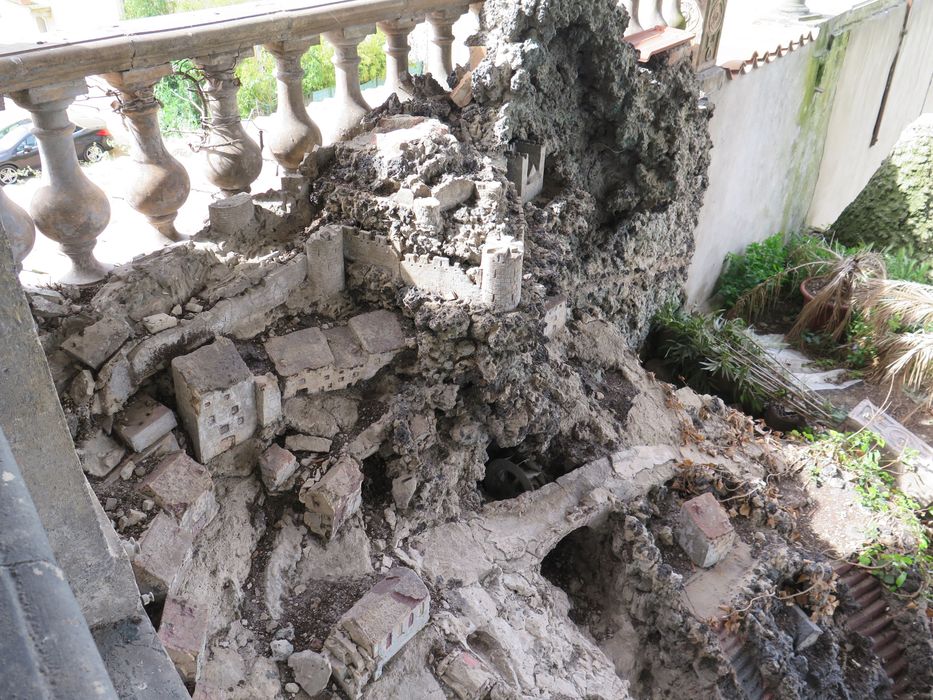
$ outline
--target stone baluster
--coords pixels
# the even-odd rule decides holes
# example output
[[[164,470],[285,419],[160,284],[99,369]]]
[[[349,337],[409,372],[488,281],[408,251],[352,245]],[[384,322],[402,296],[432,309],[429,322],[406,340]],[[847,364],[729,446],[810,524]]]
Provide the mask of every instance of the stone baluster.
[[[680,0],[661,0],[660,9],[661,16],[664,24],[671,27],[684,28],[685,20],[680,7],[681,3]]]
[[[183,239],[174,226],[177,212],[187,199],[190,191],[190,182],[188,174],[180,162],[169,154],[161,135],[158,119],[160,104],[152,92],[158,79],[171,73],[171,64],[112,73],[103,76],[120,94],[122,105],[118,108],[133,139],[132,158],[137,165],[134,180],[129,184],[126,199],[134,209],[146,216],[152,226],[167,239],[174,241]]]
[[[444,10],[432,12],[427,16],[427,21],[432,30],[430,44],[428,48],[428,71],[441,86],[448,87],[448,77],[453,72],[452,45],[454,40],[453,27],[459,17],[463,14],[463,10],[456,8],[449,8]]]
[[[778,9],[780,13],[787,16],[798,17],[811,15],[812,11],[808,7],[805,0],[782,0],[778,6]]]
[[[101,280],[109,269],[92,254],[98,235],[103,231],[110,219],[110,204],[104,192],[90,181],[79,166],[73,139],[74,124],[70,122],[66,110],[76,96],[87,93],[86,82],[81,80],[25,90],[10,95],[18,105],[30,111],[35,128],[33,132],[37,138],[42,166],[42,183],[33,196],[30,206],[30,213],[39,231],[59,244],[71,262],[71,267],[59,281],[69,284],[86,284]]]
[[[260,146],[245,132],[239,115],[236,96],[240,83],[235,74],[235,67],[242,56],[238,51],[198,58],[195,62],[205,75],[206,85],[204,91],[208,106],[209,116],[207,122],[210,131],[208,143],[202,148],[206,153],[206,173],[209,180],[227,195],[250,191],[251,183],[261,174],[262,160]]]
[[[310,47],[319,43],[319,36],[313,36],[267,44],[266,48],[276,60],[277,100],[274,127],[267,140],[270,151],[281,166],[290,174],[295,173],[305,156],[321,143],[321,132],[308,114],[304,101],[302,86],[303,71],[300,60]]]
[[[362,117],[371,110],[362,95],[359,79],[359,70],[360,58],[358,52],[358,45],[366,36],[375,32],[375,26],[348,27],[325,33],[324,37],[335,49],[333,59],[335,67],[335,99],[337,103],[337,112],[332,120],[324,126],[323,135],[325,143],[333,143],[344,138],[348,131],[358,124]]]
[[[486,50],[485,46],[479,45],[469,45],[469,61],[471,70],[475,70],[478,65],[486,57]],[[469,5],[469,13],[473,16],[475,24],[475,31],[478,32],[482,30],[483,25],[482,14],[484,2],[476,2]]]
[[[624,0],[623,4],[629,15],[629,22],[623,36],[627,36],[642,31],[642,27],[639,21],[639,16],[640,0]]]
[[[410,97],[409,53],[410,49],[408,38],[410,33],[417,25],[417,21],[413,19],[401,19],[378,23],[378,27],[386,36],[385,52],[386,56],[386,80],[385,85],[388,90],[395,93],[403,101]]]
[[[0,228],[7,237],[11,247],[13,256],[14,272],[21,271],[22,262],[32,249],[35,241],[35,225],[26,211],[7,196],[4,189],[0,186]]]
[[[639,24],[645,29],[652,29],[660,25],[662,26],[666,24],[662,15],[661,8],[661,0],[646,0],[643,2],[639,3]]]

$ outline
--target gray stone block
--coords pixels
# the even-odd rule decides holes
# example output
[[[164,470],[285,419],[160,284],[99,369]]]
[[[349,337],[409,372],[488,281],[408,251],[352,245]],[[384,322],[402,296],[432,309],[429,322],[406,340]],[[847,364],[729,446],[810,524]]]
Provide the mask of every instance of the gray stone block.
[[[60,346],[63,350],[89,367],[96,370],[114,354],[131,335],[132,331],[126,322],[118,318],[105,318],[68,337]]]
[[[296,374],[304,370],[318,368],[333,364],[334,358],[323,332],[318,328],[308,328],[281,336],[271,338],[265,342],[264,346],[279,375],[285,377]]]
[[[394,352],[406,346],[406,340],[397,315],[389,311],[383,310],[378,310],[355,316],[349,320],[348,326],[364,350],[369,353],[376,354]]]
[[[177,425],[175,414],[168,408],[145,395],[140,397],[117,416],[114,423],[114,432],[135,452],[142,452],[168,433]]]

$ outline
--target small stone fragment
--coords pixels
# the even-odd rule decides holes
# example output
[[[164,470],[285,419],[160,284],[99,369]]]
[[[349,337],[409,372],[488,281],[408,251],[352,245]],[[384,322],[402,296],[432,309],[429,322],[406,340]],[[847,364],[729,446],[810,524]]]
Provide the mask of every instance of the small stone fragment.
[[[328,439],[319,437],[304,435],[290,435],[286,437],[286,446],[291,450],[300,452],[302,451],[320,453],[328,453],[332,445],[332,441]]]
[[[276,492],[282,490],[283,486],[291,479],[298,467],[298,462],[293,453],[273,443],[261,456],[259,462],[261,479],[270,492]]]
[[[326,687],[331,675],[331,664],[325,656],[310,650],[306,650],[291,655],[288,660],[288,665],[292,669],[296,681],[307,694],[314,697],[323,691]]]
[[[133,567],[141,593],[151,592],[157,597],[162,597],[168,592],[175,578],[188,559],[192,544],[192,535],[179,527],[170,516],[160,512],[151,522],[139,543],[139,552],[133,561]]]
[[[132,334],[132,330],[124,320],[116,318],[106,318],[87,327],[81,331],[69,337],[62,343],[61,348],[70,355],[74,357],[92,369],[97,370],[113,355]]]
[[[282,639],[276,639],[269,643],[273,660],[278,661],[285,661],[291,656],[294,650],[292,645],[288,640]]]
[[[179,321],[176,317],[163,313],[158,313],[143,318],[142,323],[147,331],[154,334],[177,326]]]
[[[725,510],[712,493],[708,492],[684,502],[681,509],[681,521],[677,536],[678,542],[694,563],[698,566],[706,568],[713,566],[728,554],[734,542],[735,531]]]
[[[100,430],[78,446],[77,451],[84,470],[87,474],[100,478],[107,476],[120,462],[125,453],[125,449]]]
[[[191,602],[179,600],[172,596],[167,599],[163,610],[158,636],[181,676],[188,682],[194,682],[197,672],[198,659],[205,650],[209,619],[208,610]]]
[[[134,452],[141,452],[155,443],[177,425],[175,415],[171,410],[147,396],[143,395],[135,401],[117,416],[114,425],[114,431]]]
[[[180,526],[193,534],[197,534],[216,514],[218,507],[214,497],[213,482],[207,468],[191,459],[185,452],[177,452],[167,457],[140,483],[139,490],[143,493],[152,496],[159,506],[176,518]]]

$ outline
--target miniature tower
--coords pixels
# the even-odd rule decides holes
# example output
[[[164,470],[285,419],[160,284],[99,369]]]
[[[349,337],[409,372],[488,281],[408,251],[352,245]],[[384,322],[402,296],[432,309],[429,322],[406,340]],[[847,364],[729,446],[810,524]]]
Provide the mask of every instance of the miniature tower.
[[[340,292],[345,288],[344,266],[344,251],[342,227],[337,225],[328,225],[311,234],[305,245],[308,267],[308,279],[309,283],[319,299],[328,298]]]
[[[231,340],[220,337],[213,343],[187,355],[174,358],[171,363],[178,410],[193,445],[196,456],[203,463],[250,438],[257,428],[257,418],[253,377]]]
[[[487,242],[482,251],[481,266],[482,276],[480,297],[483,303],[495,311],[511,311],[520,303],[524,247],[522,242],[508,238],[499,241]]]

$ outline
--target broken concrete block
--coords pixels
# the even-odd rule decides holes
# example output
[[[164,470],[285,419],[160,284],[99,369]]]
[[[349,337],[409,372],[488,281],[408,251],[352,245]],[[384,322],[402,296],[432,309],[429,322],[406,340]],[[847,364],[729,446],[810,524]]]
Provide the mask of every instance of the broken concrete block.
[[[78,372],[72,381],[69,390],[69,395],[76,406],[84,405],[93,396],[95,384],[94,378],[89,370],[84,369]]]
[[[148,396],[142,395],[118,415],[114,422],[114,432],[135,452],[141,452],[155,443],[174,428],[177,424],[175,414],[169,409]]]
[[[97,382],[98,391],[95,400],[99,400],[99,411],[105,415],[111,416],[117,413],[135,391],[135,384],[132,378],[130,364],[125,350],[119,350],[111,359],[106,362],[98,373]]]
[[[105,318],[68,337],[61,345],[61,349],[91,368],[96,370],[114,354],[132,334],[132,330],[126,322],[118,318]]]
[[[263,483],[270,492],[275,492],[281,490],[283,486],[293,475],[299,466],[294,454],[276,444],[272,445],[264,451],[259,460],[260,473]]]
[[[441,211],[446,211],[462,204],[472,198],[476,190],[474,183],[468,179],[462,178],[454,178],[434,187],[432,194],[434,198],[438,201]]]
[[[328,439],[314,436],[302,435],[288,435],[286,438],[286,446],[291,450],[302,452],[328,453],[332,445],[332,441]]]
[[[712,493],[708,492],[684,502],[681,509],[681,520],[677,533],[678,543],[697,566],[709,568],[726,556],[731,549],[735,538],[735,532],[725,510]]]
[[[179,673],[188,682],[196,681],[198,661],[206,646],[209,620],[208,610],[204,607],[169,596],[165,603],[158,632],[158,636]]]
[[[350,444],[348,449],[352,456],[360,460],[364,460],[376,452],[386,437],[390,423],[389,416],[383,416],[360,433]]]
[[[377,354],[394,352],[406,346],[406,340],[397,315],[387,310],[378,310],[355,316],[349,320],[348,326],[363,349],[368,353]]]
[[[901,466],[897,475],[898,484],[903,492],[923,506],[933,503],[933,448],[891,416],[874,405],[869,399],[865,399],[853,408],[848,417],[848,423],[856,430],[867,429],[876,433],[884,439],[886,453],[893,458],[899,459],[907,455],[911,455],[905,460],[907,464]]]
[[[331,662],[334,678],[351,698],[359,697],[364,686],[372,679],[379,679],[385,664],[428,623],[430,611],[430,595],[422,580],[413,570],[403,567],[393,567],[358,601],[340,619],[325,641],[324,648]]]
[[[303,520],[309,529],[329,541],[343,523],[351,517],[360,507],[363,477],[358,461],[348,456],[343,456],[332,466],[318,482],[307,481],[302,487],[298,498],[307,509]]]
[[[177,402],[184,426],[192,442],[196,456],[204,463],[252,437],[257,427],[256,399],[253,376],[231,340],[220,337],[213,343],[184,356],[174,358],[171,364]]]
[[[177,318],[168,314],[162,313],[158,313],[143,318],[142,323],[148,332],[154,334],[177,326],[179,322]]]
[[[255,397],[258,425],[262,428],[268,427],[277,423],[282,418],[282,399],[277,378],[271,372],[265,375],[254,377]]]
[[[496,681],[495,676],[487,670],[483,663],[476,656],[465,650],[458,650],[445,657],[438,665],[438,675],[453,691],[457,697],[463,700],[481,700],[486,697]]]
[[[287,377],[307,369],[316,369],[332,364],[334,359],[325,337],[319,328],[309,328],[290,333],[286,335],[271,338],[263,344],[279,375]]]
[[[125,449],[101,431],[99,431],[77,446],[77,452],[82,464],[82,468],[87,474],[100,478],[107,476],[120,462],[125,453]]]
[[[140,492],[152,496],[158,505],[171,515],[175,517],[180,526],[195,535],[200,532],[216,514],[218,509],[214,494],[213,482],[207,469],[184,453],[179,451],[163,459],[157,467],[141,481],[139,488]]]
[[[804,650],[815,644],[822,633],[822,629],[812,621],[808,615],[797,605],[792,605],[790,608],[791,615],[794,622],[794,632],[795,650],[799,652]]]
[[[421,228],[436,231],[441,228],[442,222],[440,202],[435,197],[419,197],[414,200],[412,208],[417,225]]]
[[[325,689],[330,679],[331,673],[331,664],[325,656],[310,650],[305,650],[291,655],[288,659],[288,665],[292,669],[295,680],[302,689],[311,697],[315,697]]]
[[[141,593],[150,593],[159,598],[164,597],[172,587],[177,575],[188,560],[193,540],[192,535],[177,524],[172,517],[164,513],[159,513],[152,521],[139,542],[139,552],[133,559],[132,564]]]
[[[407,475],[393,479],[392,486],[392,493],[393,499],[397,507],[401,510],[407,509],[417,489],[418,483],[417,477],[412,475]]]

